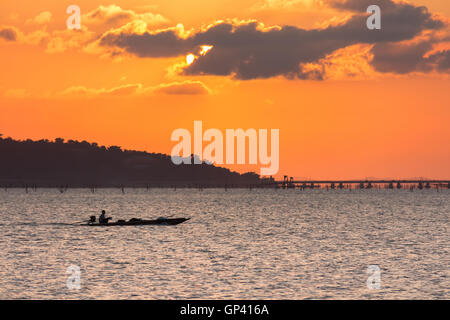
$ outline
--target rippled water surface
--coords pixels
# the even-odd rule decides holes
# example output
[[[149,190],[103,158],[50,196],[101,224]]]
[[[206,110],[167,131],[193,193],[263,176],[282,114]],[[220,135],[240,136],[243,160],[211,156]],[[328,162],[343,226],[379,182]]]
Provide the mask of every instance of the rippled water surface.
[[[449,266],[449,244],[450,190],[351,190],[235,190],[153,189],[149,190],[127,189],[124,194],[118,189],[97,190],[95,194],[88,190],[70,190],[62,194],[54,189],[39,189],[35,192],[16,189],[0,192],[0,299],[107,299],[111,298],[126,299],[309,299],[382,298],[389,299],[416,298],[450,299]],[[66,224],[83,220],[104,208],[115,219],[122,218],[193,217],[189,222],[176,226],[148,226],[95,228]],[[367,267],[376,264],[381,270],[381,289],[367,289]],[[67,268],[72,265],[80,266],[81,289],[69,290],[66,284],[68,277]]]

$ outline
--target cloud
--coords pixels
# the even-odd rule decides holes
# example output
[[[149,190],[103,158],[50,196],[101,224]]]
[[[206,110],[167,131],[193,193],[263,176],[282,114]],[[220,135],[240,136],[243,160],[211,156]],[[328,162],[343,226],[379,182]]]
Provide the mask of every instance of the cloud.
[[[7,41],[11,41],[12,42],[17,40],[18,38],[18,34],[19,34],[16,28],[4,26],[5,27],[0,27],[0,39],[3,39]]]
[[[45,30],[37,29],[39,30],[32,31],[26,34],[17,28],[13,26],[4,26],[0,28],[0,38],[12,43],[32,45],[45,45],[50,38],[50,34]]]
[[[47,53],[58,53],[66,51],[68,49],[79,49],[91,42],[95,39],[95,33],[82,26],[82,30],[72,30],[66,29],[60,30],[48,31],[46,26],[36,29],[27,33],[23,32],[17,28],[12,26],[2,26],[0,29],[0,39],[4,39],[7,41],[30,45],[40,45],[45,47]]]
[[[175,82],[166,84],[162,84],[152,89],[153,92],[158,93],[162,93],[172,95],[199,95],[208,94],[211,92],[206,85],[199,81],[192,81],[188,80],[183,82]]]
[[[194,44],[192,39],[185,39],[180,35],[180,31],[177,27],[151,32],[134,25],[129,24],[117,29],[106,32],[99,40],[99,46],[122,49],[129,53],[133,54],[140,57],[150,57],[154,58],[167,57],[175,57],[180,55],[184,55],[195,49],[198,45]]]
[[[197,32],[192,32],[186,36],[181,36],[174,28],[156,31],[136,33],[125,31],[106,32],[99,40],[99,45],[112,50],[119,50],[140,57],[175,57],[200,52],[202,45],[214,46],[207,54],[200,56],[191,64],[184,68],[184,75],[207,75],[230,76],[243,80],[281,76],[302,79],[324,79],[324,68],[306,69],[302,66],[311,63],[317,63],[335,51],[355,44],[381,44],[410,40],[426,31],[428,32],[443,29],[444,22],[431,15],[425,7],[417,7],[404,3],[396,3],[390,0],[381,0],[387,5],[383,10],[382,30],[369,30],[366,26],[367,14],[363,11],[353,15],[344,22],[337,25],[330,25],[325,28],[308,30],[292,26],[278,26],[267,28],[257,21],[240,21],[230,20],[217,22]],[[359,9],[359,0],[332,3],[342,9]]]
[[[353,79],[372,78],[376,75],[370,63],[374,55],[371,53],[372,45],[364,44],[357,44],[337,50],[315,63],[303,64],[302,67],[304,71],[314,71],[323,75],[323,79]]]
[[[198,30],[185,30],[181,24],[163,29],[149,29],[149,26],[159,26],[168,22],[160,14],[140,13],[113,5],[101,6],[83,15],[82,30],[58,30],[47,33],[46,26],[25,35],[14,27],[0,27],[0,39],[31,44],[44,44],[48,53],[64,52],[69,49],[81,49],[87,53],[118,59],[128,55],[144,58],[162,58],[179,57],[193,54],[197,57],[190,63],[180,63],[170,69],[172,74],[191,76],[204,75],[227,76],[242,80],[261,79],[281,76],[291,79],[313,79],[320,80],[332,78],[332,74],[353,75],[367,73],[367,65],[379,72],[392,72],[402,74],[413,72],[448,72],[448,48],[437,50],[439,44],[448,40],[448,32],[445,18],[431,14],[427,8],[390,0],[330,0],[326,1],[306,0],[265,0],[273,5],[327,5],[348,15],[345,19],[313,29],[305,29],[294,26],[276,26],[268,27],[256,20],[239,21],[235,19],[217,21]],[[372,2],[382,6],[382,30],[368,30],[366,26],[367,14],[365,10]],[[50,12],[43,12],[31,21],[44,23],[52,18]],[[90,30],[91,26],[107,27],[108,31]],[[447,40],[439,39],[436,35],[447,31]],[[213,47],[206,53],[201,53],[204,45]],[[360,54],[353,48],[364,48],[364,54]],[[425,36],[432,40],[416,40]]]
[[[186,80],[187,81],[179,82],[165,83],[152,87],[145,87],[141,84],[128,84],[110,88],[99,88],[101,89],[90,88],[83,86],[73,86],[59,93],[58,96],[66,96],[83,98],[128,96],[133,95],[137,96],[142,95],[162,94],[173,95],[196,95],[209,94],[211,91],[205,84],[200,81]]]
[[[33,19],[29,19],[26,21],[26,25],[42,25],[46,24],[50,22],[52,18],[52,16],[51,12],[47,11],[41,13],[34,18]]]
[[[48,35],[46,40],[47,44],[46,53],[59,53],[64,52],[69,49],[77,49],[82,48],[90,43],[96,36],[94,32],[90,31],[84,26],[82,26],[81,30],[71,30],[67,29],[61,30],[56,30],[51,33],[51,35]]]
[[[433,40],[429,39],[411,43],[385,43],[377,44],[372,48],[373,58],[372,64],[377,72],[390,72],[400,74],[406,74],[412,72],[428,72],[432,71],[449,72],[450,50],[443,50],[430,55],[426,55],[433,49]]]
[[[25,89],[6,89],[8,90],[4,90],[3,95],[4,97],[9,98],[18,98],[18,99],[22,98],[26,98],[30,96],[30,93]]]
[[[427,60],[428,60],[435,64],[435,67],[438,71],[443,72],[450,72],[450,50],[444,50],[433,54],[428,57]]]
[[[65,95],[82,97],[103,96],[124,96],[134,94],[138,92],[142,88],[142,84],[128,84],[108,89],[104,88],[98,89],[88,88],[84,86],[74,86],[67,89],[60,93],[60,95]]]
[[[82,16],[82,30],[61,30],[53,31],[48,43],[46,52],[51,53],[58,53],[63,52],[69,49],[77,49],[82,48],[83,52],[102,55],[106,53],[96,45],[96,32],[92,31],[91,28],[98,28],[110,30],[111,33],[114,30],[119,30],[122,32],[130,32],[141,33],[147,31],[148,27],[161,26],[166,24],[169,21],[161,15],[147,12],[145,13],[137,13],[132,10],[126,10],[116,5],[102,6],[102,5]],[[118,56],[120,52],[111,52],[106,56]]]
[[[374,56],[372,64],[377,71],[382,72],[391,72],[400,74],[404,74],[416,71],[429,72],[433,68],[424,60],[424,55],[432,48],[432,44],[428,41],[411,44],[383,43],[376,44],[372,50]]]
[[[103,55],[105,53],[94,44],[98,37],[104,30],[89,29],[99,27],[109,30],[116,30],[114,27],[119,26],[117,30],[137,33],[147,31],[150,26],[161,26],[165,24],[169,21],[161,15],[147,12],[145,13],[137,13],[131,10],[125,10],[115,5],[109,6],[100,6],[82,16],[82,26],[81,30],[70,30],[66,28],[57,30],[47,31],[47,25],[52,19],[52,14],[48,11],[43,12],[31,19],[26,20],[25,24],[36,28],[35,30],[27,33],[22,32],[18,28],[11,26],[0,26],[0,39],[12,42],[17,42],[22,44],[41,45],[46,46],[46,53],[59,53],[67,51],[69,49],[81,49],[85,52]],[[118,55],[118,53],[109,53],[108,56]]]
[[[121,26],[130,22],[138,20],[143,22],[149,26],[160,26],[165,24],[169,21],[166,18],[159,14],[155,14],[147,12],[145,13],[137,13],[132,10],[123,10],[120,6],[114,5],[104,6],[102,5],[97,8],[91,11],[84,15],[82,20],[84,24],[95,26],[102,26],[108,28],[116,27]]]

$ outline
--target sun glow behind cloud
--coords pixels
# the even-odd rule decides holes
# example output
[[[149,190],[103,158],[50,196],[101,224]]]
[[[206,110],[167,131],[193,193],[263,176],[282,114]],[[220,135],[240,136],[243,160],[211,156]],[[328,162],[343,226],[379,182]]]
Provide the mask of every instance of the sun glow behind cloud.
[[[186,61],[187,65],[191,65],[195,60],[195,58],[196,58],[194,54],[188,54],[186,57]]]
[[[203,45],[199,48],[201,48],[199,55],[202,56],[206,55],[213,47],[214,46],[208,45]],[[186,63],[188,66],[192,64],[198,57],[195,55],[191,53],[186,56]]]
[[[201,46],[201,48],[200,55],[204,55],[208,53],[213,47],[213,46],[208,45],[205,45]]]

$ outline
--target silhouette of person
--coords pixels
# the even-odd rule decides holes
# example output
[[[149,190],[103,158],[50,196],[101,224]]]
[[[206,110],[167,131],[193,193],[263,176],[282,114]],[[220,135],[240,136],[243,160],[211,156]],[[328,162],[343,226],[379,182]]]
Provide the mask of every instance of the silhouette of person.
[[[104,224],[109,223],[107,222],[111,219],[110,217],[106,218],[105,215],[106,214],[105,210],[102,210],[102,212],[99,218],[99,222],[100,224]]]

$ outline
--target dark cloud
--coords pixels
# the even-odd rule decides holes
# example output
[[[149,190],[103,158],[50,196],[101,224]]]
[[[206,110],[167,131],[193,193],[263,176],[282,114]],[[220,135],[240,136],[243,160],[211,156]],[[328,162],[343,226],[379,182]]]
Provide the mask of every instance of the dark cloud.
[[[7,27],[0,27],[0,38],[1,38],[7,41],[16,41],[17,39],[17,33],[13,28]]]
[[[100,44],[104,46],[117,47],[124,49],[128,52],[140,57],[151,57],[155,58],[164,57],[173,57],[188,53],[193,49],[192,43],[188,43],[186,40],[179,38],[176,32],[172,30],[168,30],[154,34],[149,33],[139,34],[122,33],[118,34],[114,33],[109,33],[102,37]]]
[[[155,33],[134,34],[125,32],[106,33],[101,39],[100,44],[109,47],[117,47],[140,57],[171,57],[200,52],[200,45],[212,45],[213,49],[198,59],[184,70],[185,74],[194,75],[231,75],[239,79],[267,78],[282,75],[289,78],[312,79],[322,79],[324,75],[322,70],[304,71],[300,64],[317,62],[334,51],[357,43],[376,44],[375,55],[379,68],[383,69],[385,65],[390,65],[389,58],[381,53],[383,47],[390,49],[390,43],[410,40],[424,31],[441,29],[444,25],[442,21],[434,19],[425,7],[417,7],[403,3],[395,3],[390,0],[378,1],[382,6],[382,30],[368,30],[366,23],[367,16],[366,11],[368,3],[375,5],[377,1],[355,0],[346,1],[334,1],[333,5],[338,8],[359,11],[343,24],[322,29],[307,30],[291,26],[267,29],[263,30],[257,22],[236,23],[230,22],[222,22],[184,38],[179,36],[175,30],[167,30]],[[398,71],[411,70],[410,65],[399,60]],[[410,59],[412,65],[414,58],[412,53]],[[396,57],[390,57],[393,63]]]
[[[431,62],[436,64],[436,69],[441,72],[450,72],[450,50],[445,50],[431,55],[428,59]]]
[[[425,72],[433,70],[428,60],[424,59],[424,55],[432,48],[432,44],[429,40],[414,44],[407,44],[385,43],[377,44],[373,47],[372,52],[374,56],[372,64],[377,71],[382,72],[392,72],[400,74],[404,74],[416,71],[421,71]]]
[[[433,17],[426,7],[418,7],[405,3],[400,3],[396,4],[389,0],[378,1],[386,4],[381,6],[381,30],[368,30],[366,27],[367,14],[365,14],[367,7],[377,1],[357,0],[348,0],[347,3],[366,3],[360,11],[361,13],[354,16],[337,32],[346,37],[349,33],[353,33],[353,37],[362,43],[374,43],[390,41],[399,41],[411,39],[425,30],[437,30],[444,27],[444,23]]]
[[[435,70],[441,72],[446,72],[450,71],[450,51],[448,50],[441,51],[427,56],[427,53],[432,49],[434,42],[433,40],[425,40],[420,42],[407,44],[403,43],[387,43],[377,44],[371,49],[374,56],[372,64],[377,71],[382,72],[389,72],[401,74],[404,74],[417,71],[422,72],[429,72]]]
[[[258,30],[258,23],[251,23],[235,26],[228,23],[222,23],[211,28],[207,31],[195,35],[192,40],[194,45],[209,44],[214,46],[206,55],[202,56],[186,69],[185,73],[191,75],[203,74],[218,75],[233,75],[239,79],[267,78],[282,75],[291,78],[314,78],[321,79],[322,75],[318,73],[303,72],[300,63],[313,62],[342,47],[342,41],[335,40],[319,32],[312,31],[315,35],[308,31],[289,26],[267,31]],[[347,40],[345,45],[353,43]]]
[[[394,31],[390,36],[390,41],[383,41],[382,33],[372,33],[375,45],[370,52],[375,56],[371,63],[375,69],[380,72],[391,72],[400,74],[404,74],[416,71],[427,72],[434,70],[445,71],[445,53],[440,56],[425,58],[426,53],[430,51],[436,40],[426,40],[414,43],[395,43],[405,40],[412,39],[416,35],[420,34],[424,30],[435,30],[443,28],[446,25],[441,21],[433,17],[426,7],[422,6],[417,7],[407,3],[396,3],[391,0],[332,0],[331,5],[337,8],[358,12],[365,12],[368,6],[375,4],[381,7],[382,19],[382,30]]]

